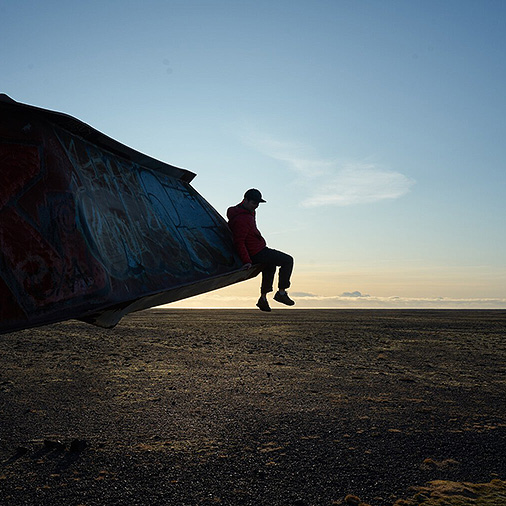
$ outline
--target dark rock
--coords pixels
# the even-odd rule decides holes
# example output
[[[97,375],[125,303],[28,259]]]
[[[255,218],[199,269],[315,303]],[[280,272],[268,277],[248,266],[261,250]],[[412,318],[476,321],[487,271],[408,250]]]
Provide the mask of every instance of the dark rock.
[[[29,450],[25,447],[19,446],[16,450],[16,457],[20,457],[26,454]]]
[[[86,440],[84,440],[74,439],[71,443],[70,448],[70,452],[77,453],[82,451],[86,448],[87,444]]]
[[[361,501],[359,500],[361,499],[356,496],[350,494],[345,497],[345,503],[350,506],[358,506],[360,503]]]
[[[44,440],[44,448],[48,450],[52,450],[63,451],[65,448],[65,444],[58,440],[55,441],[51,440]]]

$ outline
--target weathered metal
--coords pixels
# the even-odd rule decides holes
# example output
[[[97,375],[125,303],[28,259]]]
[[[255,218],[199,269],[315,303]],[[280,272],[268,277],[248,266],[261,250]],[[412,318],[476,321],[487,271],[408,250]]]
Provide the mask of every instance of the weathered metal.
[[[195,174],[154,159],[119,143],[71,116],[18,103],[4,95],[0,95],[0,333],[76,318],[104,327],[112,327],[127,313],[170,302],[209,291],[255,276],[260,269],[244,270],[235,251],[228,226],[219,213],[189,184]]]

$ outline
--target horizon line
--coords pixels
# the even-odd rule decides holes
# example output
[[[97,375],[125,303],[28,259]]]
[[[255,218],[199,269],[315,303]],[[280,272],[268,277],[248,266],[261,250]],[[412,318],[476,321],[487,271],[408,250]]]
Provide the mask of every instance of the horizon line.
[[[498,308],[491,307],[487,308],[441,307],[388,307],[310,307],[286,308],[282,307],[276,308],[272,308],[272,311],[309,311],[318,310],[331,311],[336,310],[359,311],[374,311],[378,310],[385,311],[403,311],[407,310],[412,311],[506,311],[506,308]],[[148,308],[145,310],[250,310],[258,313],[258,308],[254,308],[250,306],[240,307],[236,306],[224,307],[206,306],[168,307],[164,305]]]

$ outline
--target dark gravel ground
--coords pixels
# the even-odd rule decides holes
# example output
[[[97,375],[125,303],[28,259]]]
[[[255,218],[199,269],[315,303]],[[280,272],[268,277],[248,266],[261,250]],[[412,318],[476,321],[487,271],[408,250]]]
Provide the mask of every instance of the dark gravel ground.
[[[152,310],[131,315],[111,331],[72,321],[0,336],[0,505],[198,505],[203,504],[295,506],[339,504],[348,493],[374,505],[390,505],[398,498],[413,495],[408,489],[435,479],[480,482],[506,478],[506,311],[312,310],[289,309],[267,314],[251,310]]]

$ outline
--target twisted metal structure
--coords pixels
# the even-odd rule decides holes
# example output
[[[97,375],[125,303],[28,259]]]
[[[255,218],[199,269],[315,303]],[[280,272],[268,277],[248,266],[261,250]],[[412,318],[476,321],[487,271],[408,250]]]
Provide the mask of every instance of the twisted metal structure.
[[[186,298],[250,278],[259,273],[259,266],[245,271],[234,249],[231,234],[224,219],[190,184],[196,174],[149,157],[118,142],[71,116],[19,103],[0,94],[0,334],[74,318],[107,328],[114,327],[126,313]]]

